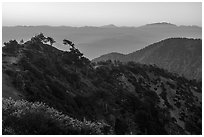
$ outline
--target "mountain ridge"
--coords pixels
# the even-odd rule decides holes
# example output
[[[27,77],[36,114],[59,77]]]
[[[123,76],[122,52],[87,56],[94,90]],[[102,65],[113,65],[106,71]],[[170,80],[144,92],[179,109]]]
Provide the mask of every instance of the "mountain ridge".
[[[154,26],[147,26],[149,27],[143,25],[143,27],[139,26],[140,27],[127,27],[119,26],[109,29],[110,28],[92,27],[74,27],[66,26],[68,27],[60,26],[55,27],[47,26],[21,27],[2,27],[2,42],[6,42],[11,39],[15,39],[19,42],[22,38],[25,41],[29,40],[29,38],[41,32],[52,37],[60,42],[64,39],[69,39],[76,43],[79,47],[80,51],[82,51],[90,60],[97,57],[108,53],[111,51],[117,52],[125,54],[130,53],[133,51],[144,48],[146,46],[166,38],[175,37],[199,38],[202,38],[202,28],[200,27],[187,26],[185,27],[180,26],[174,27],[168,27],[168,25],[162,25],[163,27],[159,27],[158,25]],[[55,43],[54,46],[61,50],[68,50],[67,46],[64,46],[59,43]]]
[[[98,28],[102,27],[100,28],[106,27],[110,27],[108,26],[113,27],[128,27],[132,28],[133,27],[137,28],[138,27],[150,25],[150,26],[153,25],[167,25],[178,26],[176,27],[182,26],[189,27],[189,26],[193,27],[193,26],[202,28],[202,26],[194,25],[177,25],[172,23],[166,22],[157,22],[155,23],[151,23],[143,25],[135,26],[123,26],[125,25],[121,26],[117,26],[113,24],[107,24],[100,26],[89,26],[92,27],[100,27]],[[36,27],[40,26],[51,27],[75,27],[77,26],[73,26],[59,25],[55,26],[49,25],[35,25],[37,26],[31,25],[20,25],[8,26],[4,26],[4,25],[1,27]],[[78,26],[78,28],[84,27],[88,27],[86,26]]]
[[[174,38],[169,38],[145,47],[145,48],[139,50],[122,56],[118,56],[121,54],[113,54],[110,59],[109,54],[107,54],[98,58],[91,60],[94,62],[109,60],[118,60],[124,62],[132,61],[141,63],[146,64],[154,64],[160,67],[168,70],[182,75],[182,74],[188,78],[194,78],[198,80],[202,80],[201,72],[202,64],[201,60],[202,56],[202,40],[200,39],[175,38]],[[197,63],[197,65],[191,67],[191,65]],[[165,63],[164,59],[169,60]],[[171,61],[172,65],[168,65]],[[175,66],[178,66],[178,69],[175,68]],[[171,56],[166,56],[168,54]],[[175,57],[170,57],[173,56]]]

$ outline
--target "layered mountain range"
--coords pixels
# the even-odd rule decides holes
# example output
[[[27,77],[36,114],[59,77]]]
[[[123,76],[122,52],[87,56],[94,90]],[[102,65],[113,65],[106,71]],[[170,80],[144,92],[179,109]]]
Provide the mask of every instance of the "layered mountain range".
[[[50,36],[58,42],[53,45],[58,48],[65,51],[69,49],[68,47],[61,44],[60,42],[64,39],[68,39],[72,41],[78,45],[79,50],[83,52],[85,56],[89,58],[89,59],[93,59],[100,56],[111,52],[112,51],[124,54],[127,54],[132,52],[143,48],[146,46],[164,39],[175,37],[198,38],[202,38],[202,28],[197,26],[177,26],[177,25],[164,22],[158,23],[149,24],[137,27],[129,27],[123,26],[119,27],[112,24],[99,27],[88,26],[80,27],[58,26],[16,26],[10,27],[2,26],[2,41],[6,42],[12,39],[16,39],[18,42],[22,39],[25,41],[29,40],[31,37],[42,32],[46,35]]]

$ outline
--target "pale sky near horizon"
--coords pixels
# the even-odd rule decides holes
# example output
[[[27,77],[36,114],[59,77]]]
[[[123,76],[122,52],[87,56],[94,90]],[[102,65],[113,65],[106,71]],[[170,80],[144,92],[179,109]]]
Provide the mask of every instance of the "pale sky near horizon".
[[[139,2],[131,3],[117,3],[113,2],[103,3],[95,2],[97,3],[87,3],[89,2],[81,3],[61,3],[52,2],[46,3],[2,3],[2,25],[5,26],[28,25],[36,26],[39,25],[44,25],[59,26],[63,25],[68,26],[100,26],[109,24],[113,24],[119,26],[140,26],[146,24],[160,22],[167,22],[178,25],[193,25],[202,26],[202,3],[200,2],[195,3],[189,2],[168,2],[162,3],[156,2],[152,3],[148,2],[143,3]]]

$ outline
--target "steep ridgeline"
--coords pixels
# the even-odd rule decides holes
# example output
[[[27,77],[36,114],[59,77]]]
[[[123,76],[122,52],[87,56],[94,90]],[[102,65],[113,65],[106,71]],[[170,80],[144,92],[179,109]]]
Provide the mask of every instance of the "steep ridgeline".
[[[113,55],[112,53],[104,55],[100,57],[93,60],[93,62],[103,61],[108,60],[118,60],[124,62],[132,61],[144,64],[154,64],[171,72],[176,73],[180,75],[184,75],[186,78],[193,79],[202,80],[202,40],[200,39],[175,38],[170,38],[170,39],[163,40],[161,41],[148,46],[143,49],[140,50],[123,56],[118,53]],[[111,59],[110,57],[111,54]]]
[[[109,62],[103,62],[94,65],[87,59],[75,48],[71,47],[69,51],[61,51],[53,47],[38,40],[31,40],[19,45],[16,41],[10,41],[3,49],[3,72],[3,97],[7,98],[11,97],[16,100],[23,99],[29,101],[17,101],[16,103],[12,100],[3,99],[3,134],[87,134],[168,134],[202,134],[201,103],[202,101],[201,84],[170,73],[164,70],[151,65],[142,65],[131,62],[124,64],[117,62],[113,63]],[[39,105],[39,103],[28,103],[37,101],[43,102],[47,105]],[[40,114],[46,114],[42,118]],[[32,111],[35,107],[37,111]],[[23,114],[28,112],[28,116]]]

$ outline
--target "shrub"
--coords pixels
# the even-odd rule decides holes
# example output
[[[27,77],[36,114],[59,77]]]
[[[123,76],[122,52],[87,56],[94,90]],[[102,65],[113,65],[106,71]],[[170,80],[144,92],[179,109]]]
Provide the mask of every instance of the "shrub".
[[[36,102],[32,103],[25,100],[19,100],[15,101],[11,98],[7,99],[3,98],[3,108],[2,106],[3,112],[3,134],[49,134],[100,134],[104,134],[103,130],[109,128],[109,132],[110,130],[110,126],[103,122],[93,122],[85,120],[85,118],[83,122],[76,119],[70,117],[60,112],[55,109],[48,106],[44,103],[40,102]]]

